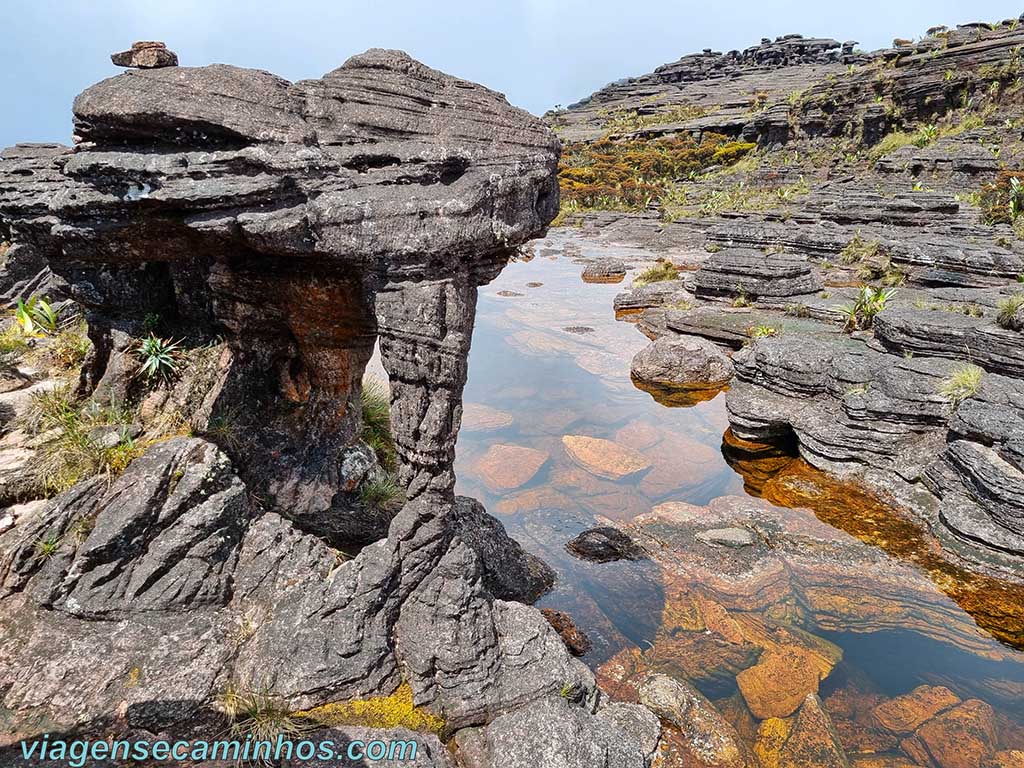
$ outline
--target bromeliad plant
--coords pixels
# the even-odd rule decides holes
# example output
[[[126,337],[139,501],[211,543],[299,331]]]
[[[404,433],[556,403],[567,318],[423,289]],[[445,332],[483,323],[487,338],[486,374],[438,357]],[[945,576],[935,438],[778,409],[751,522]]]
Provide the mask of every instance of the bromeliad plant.
[[[33,296],[26,302],[19,299],[15,315],[15,319],[25,336],[34,337],[40,337],[58,332],[59,321],[58,313],[46,299]]]
[[[148,379],[158,378],[168,380],[174,377],[180,368],[181,360],[180,343],[171,340],[158,337],[151,333],[148,337],[141,342],[137,350],[137,354],[142,363],[140,373],[144,374]]]
[[[852,304],[843,305],[836,308],[847,318],[844,328],[847,333],[859,330],[869,329],[873,324],[875,316],[885,309],[887,302],[896,294],[896,289],[891,287],[879,288],[866,285],[861,287],[855,300]]]

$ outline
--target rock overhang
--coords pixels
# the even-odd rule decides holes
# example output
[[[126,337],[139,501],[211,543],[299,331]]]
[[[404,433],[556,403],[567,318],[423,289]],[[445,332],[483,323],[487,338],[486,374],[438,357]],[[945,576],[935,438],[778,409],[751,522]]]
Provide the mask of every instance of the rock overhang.
[[[50,257],[103,262],[170,260],[207,252],[214,258],[230,244],[273,255],[299,255],[344,262],[386,273],[390,267],[413,274],[418,266],[460,271],[478,262],[498,262],[516,246],[543,233],[559,207],[556,177],[559,141],[540,120],[508,104],[501,94],[428,68],[401,52],[370,49],[319,79],[291,83],[267,72],[224,65],[130,71],[91,86],[74,101],[76,145],[70,149],[26,144],[6,151],[0,161],[0,215],[16,234],[49,252]],[[157,242],[145,254],[124,245],[147,237]]]
[[[74,101],[75,146],[19,145],[0,154],[0,233],[38,254],[68,285],[70,294],[86,309],[94,351],[86,364],[84,393],[104,399],[122,398],[131,385],[132,351],[146,334],[146,317],[163,319],[164,331],[200,345],[223,336],[232,354],[196,413],[184,416],[200,432],[214,412],[239,411],[251,445],[233,455],[246,479],[265,488],[276,508],[307,519],[343,511],[350,534],[363,541],[383,534],[380,519],[370,531],[352,513],[343,455],[359,439],[360,381],[377,339],[392,385],[393,425],[404,486],[412,497],[431,488],[448,498],[455,480],[451,469],[478,286],[492,280],[520,245],[543,234],[558,210],[558,139],[542,121],[509,104],[500,93],[431,69],[399,51],[371,49],[320,78],[292,83],[264,71],[220,65],[133,70],[93,85]]]

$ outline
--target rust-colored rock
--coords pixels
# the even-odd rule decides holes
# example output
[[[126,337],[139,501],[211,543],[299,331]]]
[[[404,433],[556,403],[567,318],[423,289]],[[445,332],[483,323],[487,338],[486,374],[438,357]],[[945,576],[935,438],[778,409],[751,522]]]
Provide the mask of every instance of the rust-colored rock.
[[[680,761],[680,765],[690,765],[711,768],[757,768],[757,760],[735,730],[703,695],[690,685],[663,675],[650,675],[639,687],[640,702],[649,708],[663,720],[680,729],[685,741],[685,750],[689,752],[689,761]]]
[[[754,747],[754,751],[761,764],[762,768],[779,768],[782,749],[786,742],[792,729],[792,723],[788,720],[777,718],[770,718],[761,722],[759,727],[756,741]]]
[[[789,716],[799,708],[809,694],[816,694],[821,680],[824,676],[821,666],[822,657],[805,648],[796,646],[767,649],[756,665],[742,671],[736,677],[737,683],[752,713],[760,719]]]
[[[929,759],[938,768],[982,768],[995,751],[996,739],[994,711],[990,705],[978,699],[970,699],[928,721],[901,744],[903,750],[919,762]]]
[[[922,685],[910,692],[881,704],[874,709],[874,717],[883,728],[898,734],[911,733],[921,725],[941,712],[960,703],[960,698],[946,687]]]
[[[473,403],[468,403],[463,406],[461,425],[463,431],[474,432],[483,432],[496,431],[510,426],[514,420],[512,414],[491,407],[483,404]]]
[[[985,768],[1024,768],[1024,751],[1020,750],[1005,750],[996,753],[985,765]]]
[[[611,480],[619,480],[645,472],[652,464],[643,454],[609,440],[577,435],[567,435],[562,438],[563,445],[571,458],[589,472],[599,477]]]
[[[558,633],[571,653],[576,656],[583,656],[591,650],[592,644],[587,635],[576,626],[570,615],[564,612],[549,608],[545,608],[540,610],[544,617]]]
[[[529,482],[546,462],[550,456],[545,452],[516,445],[497,444],[491,447],[476,463],[476,472],[487,487],[494,492],[513,490]]]
[[[849,763],[830,718],[822,706],[819,698],[814,694],[809,694],[804,701],[791,732],[780,753],[779,768],[849,768]]]

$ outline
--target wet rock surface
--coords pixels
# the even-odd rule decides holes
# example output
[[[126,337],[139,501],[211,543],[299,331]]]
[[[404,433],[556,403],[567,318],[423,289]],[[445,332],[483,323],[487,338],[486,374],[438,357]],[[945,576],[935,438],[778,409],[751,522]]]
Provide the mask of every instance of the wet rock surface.
[[[598,563],[625,559],[634,560],[644,557],[643,549],[636,544],[633,540],[617,528],[607,526],[590,529],[580,534],[567,543],[566,548],[575,556]]]

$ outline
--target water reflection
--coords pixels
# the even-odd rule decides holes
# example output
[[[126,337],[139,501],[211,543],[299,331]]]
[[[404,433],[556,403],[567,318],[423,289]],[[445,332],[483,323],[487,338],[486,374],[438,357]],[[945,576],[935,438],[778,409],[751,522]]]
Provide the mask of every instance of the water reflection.
[[[849,752],[899,751],[899,741],[872,719],[873,707],[921,684],[946,685],[962,700],[979,697],[994,707],[999,748],[1024,748],[1024,714],[1020,710],[1024,669],[1024,593],[1020,587],[967,572],[951,564],[925,532],[856,487],[838,484],[796,459],[792,446],[751,444],[730,434],[721,393],[676,393],[638,389],[629,378],[629,361],[648,341],[629,324],[615,321],[611,301],[622,285],[582,282],[582,264],[563,251],[570,233],[547,240],[533,260],[510,265],[494,283],[481,290],[456,467],[460,492],[479,497],[525,547],[553,565],[559,582],[540,604],[568,612],[594,643],[586,658],[610,691],[628,699],[637,676],[653,668],[694,681],[751,742],[765,714],[784,711],[810,687],[819,691]],[[631,526],[653,554],[648,561],[593,564],[572,557],[563,545],[581,531],[608,520]],[[708,546],[697,536],[710,528],[750,531],[756,544],[738,549]],[[583,461],[566,450],[566,435],[608,440],[622,450],[600,450]],[[616,249],[615,257],[639,269],[652,259],[638,250]],[[624,456],[641,469],[616,482],[612,465]],[[596,246],[576,240],[574,254],[591,255]]]

